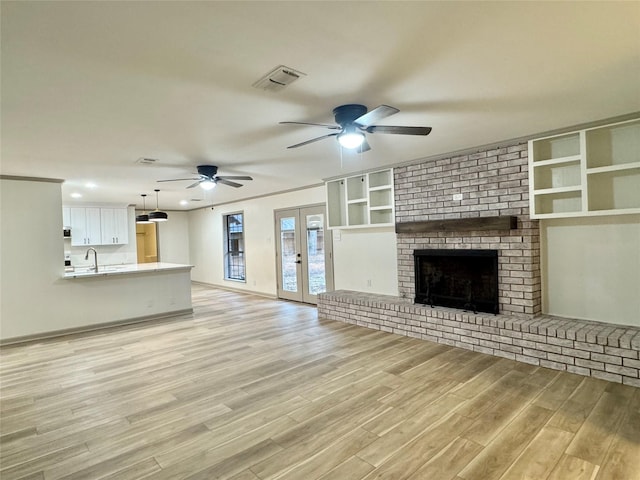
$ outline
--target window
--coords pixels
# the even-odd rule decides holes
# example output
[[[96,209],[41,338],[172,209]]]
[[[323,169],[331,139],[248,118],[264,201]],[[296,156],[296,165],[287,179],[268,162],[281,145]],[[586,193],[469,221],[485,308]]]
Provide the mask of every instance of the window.
[[[244,235],[243,213],[233,213],[235,214],[224,215],[225,247],[225,278],[231,280],[245,281]]]

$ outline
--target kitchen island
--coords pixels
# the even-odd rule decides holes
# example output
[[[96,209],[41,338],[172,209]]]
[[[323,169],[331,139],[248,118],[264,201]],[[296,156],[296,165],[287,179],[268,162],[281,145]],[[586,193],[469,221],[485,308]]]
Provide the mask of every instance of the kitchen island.
[[[86,266],[73,268],[65,272],[64,278],[88,278],[104,276],[140,274],[146,274],[154,272],[168,272],[185,271],[190,272],[192,266],[179,264],[158,262],[156,263],[126,264],[110,265],[99,265],[96,272],[93,267]]]
[[[89,267],[76,267],[73,271],[59,272],[58,278],[49,283],[52,291],[47,296],[57,299],[56,309],[48,308],[44,298],[34,297],[31,303],[40,314],[31,314],[26,318],[22,315],[14,315],[24,320],[4,323],[2,343],[12,343],[37,338],[42,338],[145,321],[151,321],[170,316],[187,315],[193,312],[191,298],[191,265],[167,263],[148,263],[144,264],[99,265],[97,273]]]

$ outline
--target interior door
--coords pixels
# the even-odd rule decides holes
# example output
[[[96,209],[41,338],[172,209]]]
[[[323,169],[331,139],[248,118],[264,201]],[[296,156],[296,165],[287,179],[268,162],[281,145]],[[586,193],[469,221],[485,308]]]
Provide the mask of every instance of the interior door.
[[[308,303],[317,304],[317,294],[333,289],[332,247],[331,236],[326,227],[326,218],[324,205],[276,211],[276,220],[278,291],[279,298]]]

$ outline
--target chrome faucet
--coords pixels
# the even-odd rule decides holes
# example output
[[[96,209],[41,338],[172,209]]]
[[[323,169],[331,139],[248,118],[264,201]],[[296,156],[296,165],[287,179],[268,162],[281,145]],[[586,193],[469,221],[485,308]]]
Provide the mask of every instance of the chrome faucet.
[[[98,272],[98,267],[97,252],[95,248],[91,247],[90,246],[87,250],[85,257],[85,260],[88,260],[90,250],[91,251],[93,251],[94,255],[94,265],[93,269],[97,274]]]

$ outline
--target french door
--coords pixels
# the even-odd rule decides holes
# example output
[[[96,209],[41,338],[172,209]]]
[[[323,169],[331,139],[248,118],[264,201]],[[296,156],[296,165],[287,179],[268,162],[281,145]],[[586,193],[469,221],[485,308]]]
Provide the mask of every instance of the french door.
[[[278,289],[278,297],[299,302],[317,304],[317,294],[333,289],[332,245],[330,232],[326,228],[326,217],[324,205],[306,207],[275,211],[276,230]]]

